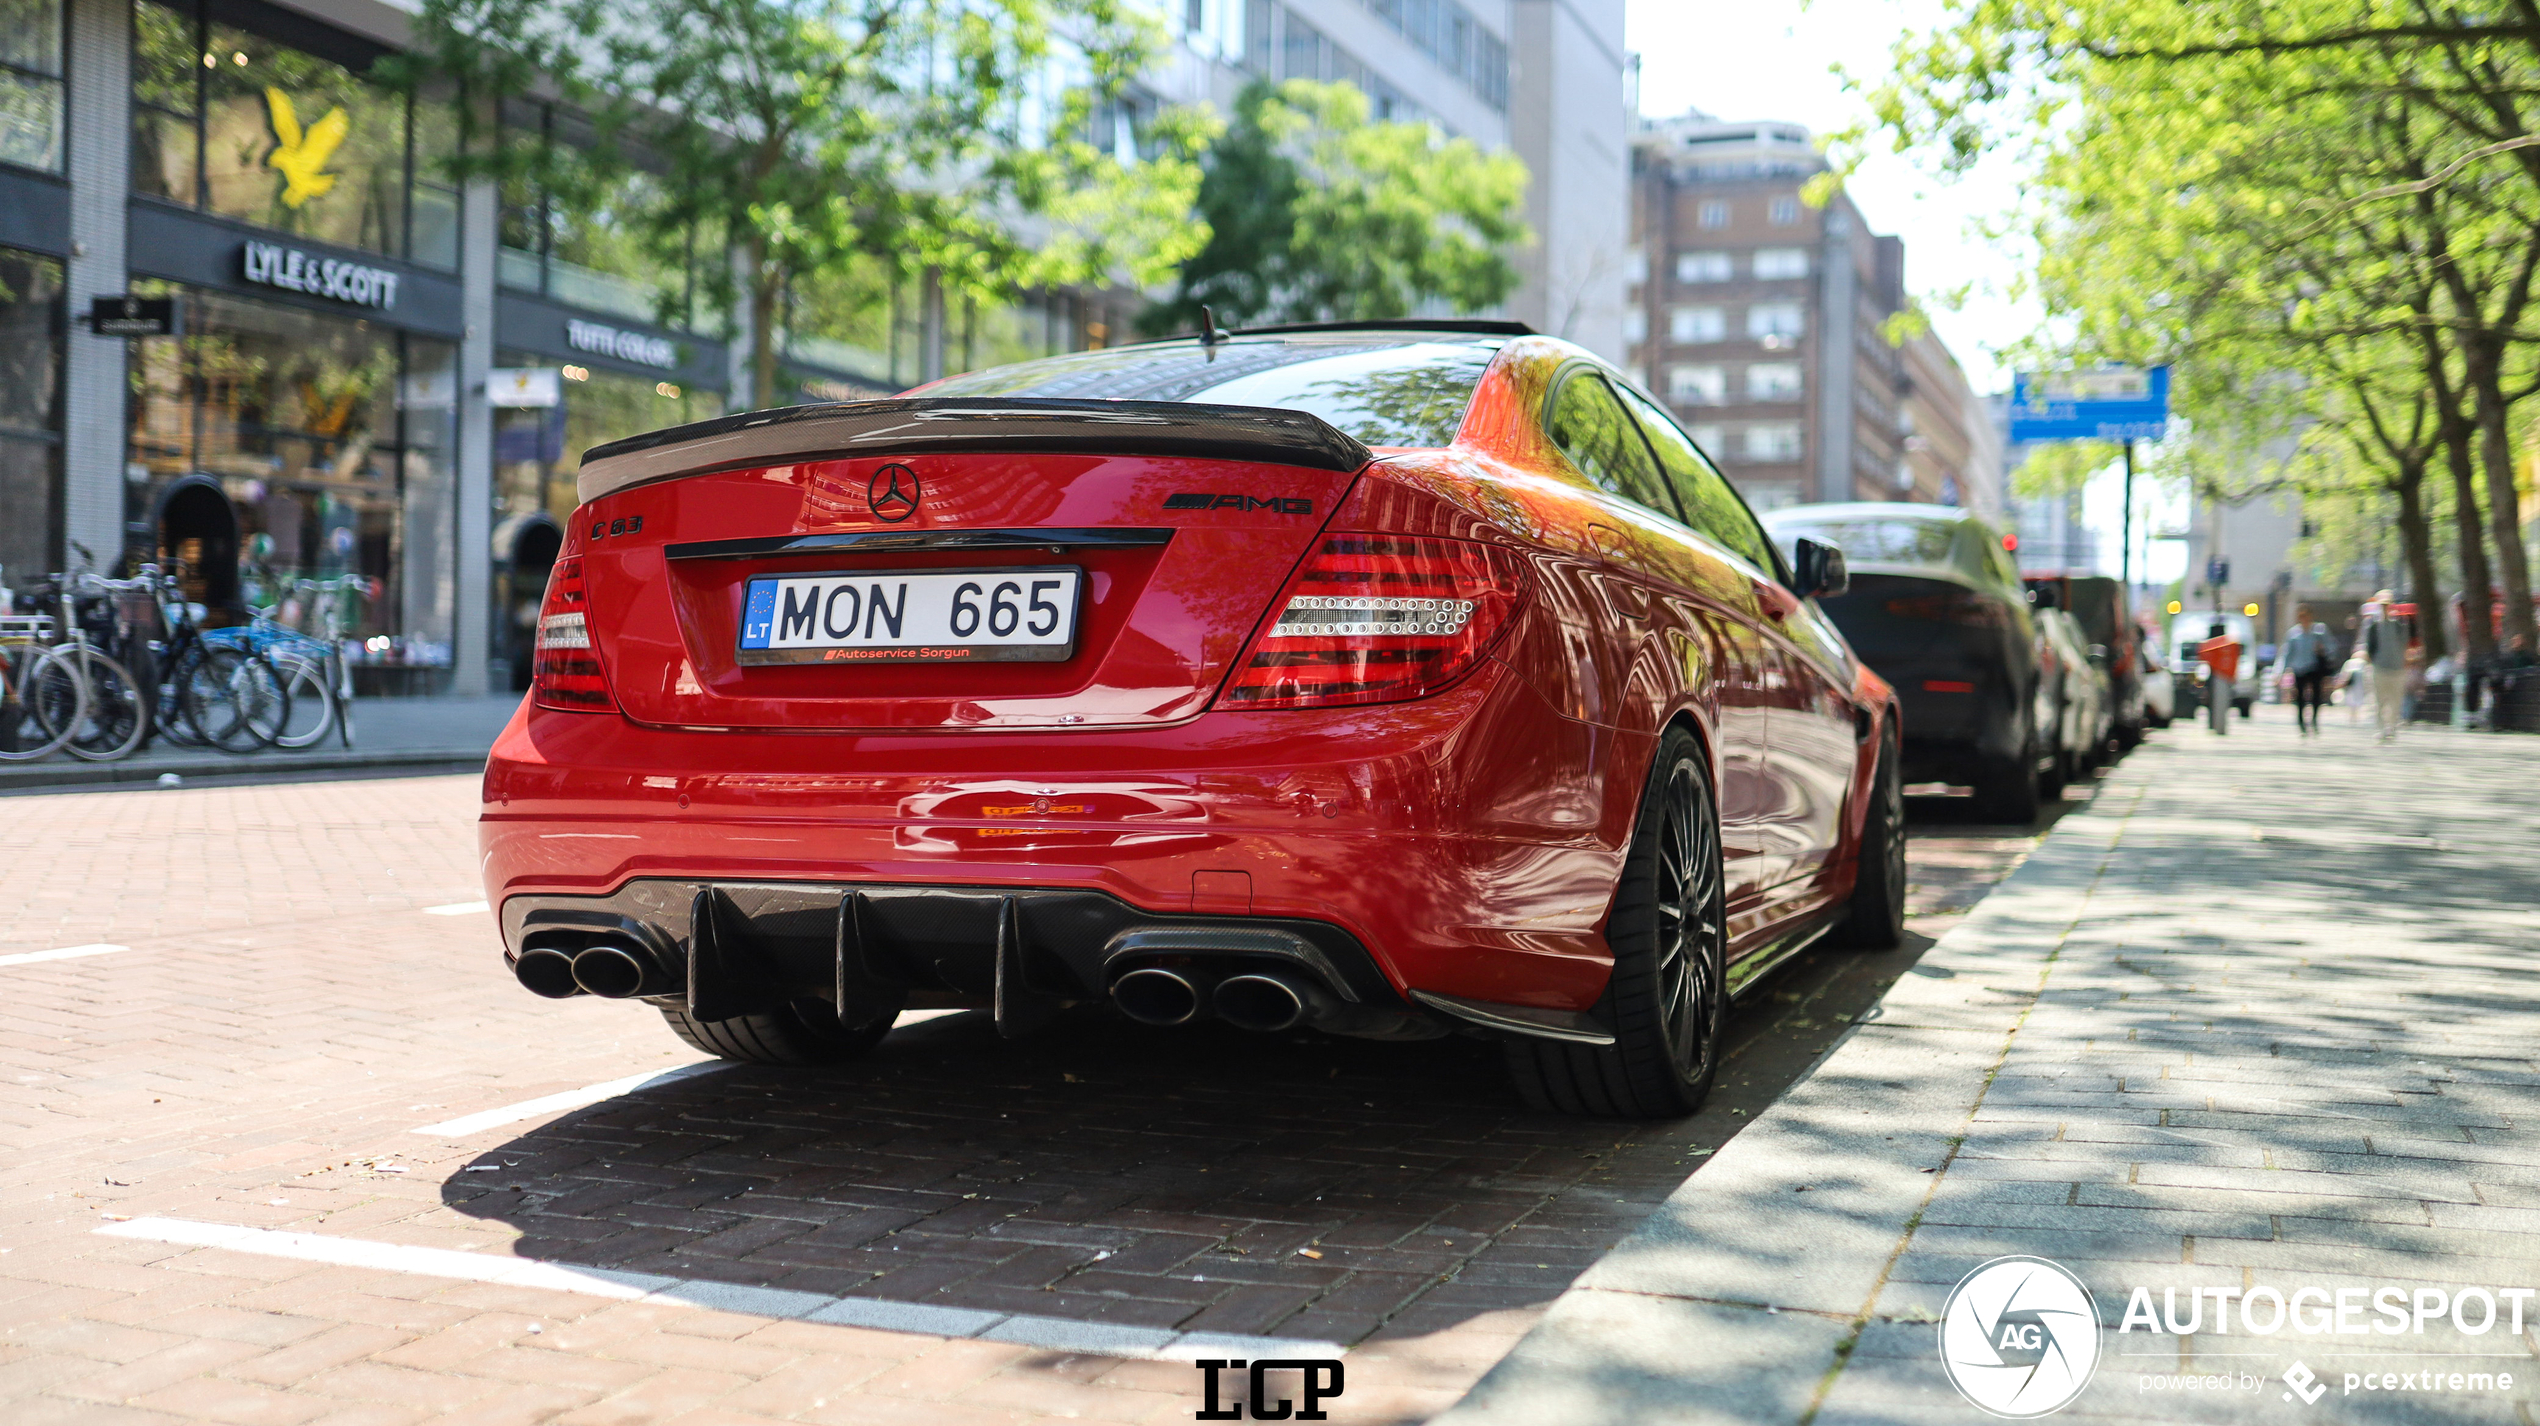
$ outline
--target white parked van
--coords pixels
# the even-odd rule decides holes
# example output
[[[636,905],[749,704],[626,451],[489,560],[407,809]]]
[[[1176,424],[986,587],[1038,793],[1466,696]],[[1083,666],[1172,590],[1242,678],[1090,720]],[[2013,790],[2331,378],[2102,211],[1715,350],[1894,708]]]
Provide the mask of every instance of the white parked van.
[[[2239,612],[2187,611],[2172,616],[2170,645],[2168,649],[2177,679],[2177,705],[2182,713],[2205,707],[2207,670],[2197,655],[2197,648],[2211,636],[2209,630],[2215,622],[2223,623],[2227,635],[2242,645],[2232,693],[2232,702],[2244,719],[2249,716],[2260,692],[2260,671],[2257,665],[2258,642],[2254,620]]]

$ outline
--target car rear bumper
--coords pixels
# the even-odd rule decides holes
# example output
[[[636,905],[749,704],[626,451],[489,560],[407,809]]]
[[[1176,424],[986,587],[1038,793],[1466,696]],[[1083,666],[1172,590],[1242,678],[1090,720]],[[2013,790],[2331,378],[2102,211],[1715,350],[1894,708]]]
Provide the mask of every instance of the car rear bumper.
[[[522,709],[488,761],[480,839],[487,888],[515,957],[538,914],[581,910],[634,917],[684,976],[697,892],[714,887],[723,905],[791,908],[741,919],[770,983],[815,987],[826,983],[814,940],[834,941],[842,899],[857,891],[892,924],[933,915],[946,929],[936,945],[906,930],[888,933],[925,964],[905,967],[913,986],[976,1002],[993,995],[998,907],[1011,898],[1048,989],[1098,989],[1128,933],[1206,925],[1274,930],[1322,948],[1366,998],[1431,994],[1562,1013],[1586,1012],[1601,995],[1611,961],[1601,931],[1651,740],[1565,718],[1496,664],[1444,695],[1416,703],[1323,712],[1214,713],[1171,728],[1120,732],[869,735],[705,732],[644,727],[614,716]]]

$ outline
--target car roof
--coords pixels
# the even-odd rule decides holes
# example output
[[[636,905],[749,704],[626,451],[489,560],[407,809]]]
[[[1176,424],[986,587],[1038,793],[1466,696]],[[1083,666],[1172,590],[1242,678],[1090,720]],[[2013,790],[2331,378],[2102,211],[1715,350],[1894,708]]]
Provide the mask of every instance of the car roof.
[[[1787,506],[1758,514],[1767,524],[1778,520],[1803,522],[1878,519],[1907,519],[1931,521],[1980,521],[1981,517],[1963,507],[1933,505],[1916,502],[1836,502]]]

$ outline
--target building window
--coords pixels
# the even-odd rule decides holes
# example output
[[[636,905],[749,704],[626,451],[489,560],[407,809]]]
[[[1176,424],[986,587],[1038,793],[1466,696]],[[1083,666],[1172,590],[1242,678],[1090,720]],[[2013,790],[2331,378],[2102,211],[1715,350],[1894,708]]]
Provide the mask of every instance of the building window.
[[[1732,275],[1730,254],[1722,252],[1690,252],[1678,254],[1676,262],[1676,279],[1679,283],[1692,284],[1728,281]]]
[[[1626,343],[1637,344],[1646,341],[1648,329],[1646,309],[1635,306],[1625,309],[1623,316],[1623,329]]]
[[[1757,250],[1753,256],[1753,276],[1759,280],[1779,280],[1803,278],[1809,274],[1809,252],[1802,248],[1767,248]]]
[[[1795,226],[1801,221],[1801,201],[1796,195],[1785,195],[1774,198],[1770,205],[1770,222],[1777,226]]]
[[[546,192],[518,180],[505,186],[499,224],[498,275],[503,285],[539,294],[564,304],[633,320],[695,330],[700,318],[695,270],[700,246],[691,240],[666,253],[647,215],[666,200],[660,179],[640,159],[603,187],[570,194]],[[502,107],[503,142],[568,150],[591,147],[598,138],[589,120],[559,106],[515,100]]]
[[[1725,427],[1716,423],[1697,423],[1686,427],[1688,434],[1696,445],[1707,455],[1723,451],[1726,444]]]
[[[1730,208],[1726,200],[1715,200],[1702,201],[1698,207],[1698,226],[1707,229],[1727,228],[1730,220]]]
[[[368,58],[316,56],[208,18],[199,7],[139,0],[134,9],[132,182],[135,192],[314,239],[448,269],[457,266],[457,198],[440,165],[455,141],[455,120],[444,100],[418,99],[360,77]]]
[[[1760,423],[1746,427],[1743,451],[1746,460],[1758,462],[1786,462],[1798,460],[1802,455],[1801,427],[1794,423]]]
[[[65,20],[61,0],[0,0],[0,162],[48,171],[59,171],[63,158],[63,73]]]
[[[1505,43],[1481,25],[1457,0],[1363,0],[1366,8],[1440,65],[1466,83],[1494,110],[1507,110],[1508,61]]]
[[[1673,308],[1670,314],[1669,333],[1671,341],[1683,344],[1717,343],[1725,338],[1727,328],[1724,309],[1714,306],[1684,306]]]
[[[1747,370],[1747,394],[1752,401],[1786,401],[1799,399],[1802,394],[1802,374],[1800,365],[1795,362],[1752,363]]]
[[[63,567],[63,500],[60,438],[62,369],[66,323],[62,269],[57,261],[33,254],[0,247],[0,516],[0,579],[18,588]]]
[[[1726,398],[1726,369],[1716,365],[1675,365],[1668,368],[1668,393],[1671,401],[1688,405],[1721,404]]]
[[[1626,279],[1628,284],[1635,286],[1643,285],[1648,281],[1649,271],[1649,260],[1647,250],[1635,246],[1627,255]]]
[[[1804,309],[1796,303],[1766,303],[1749,307],[1747,315],[1747,335],[1753,339],[1795,339],[1804,333]]]

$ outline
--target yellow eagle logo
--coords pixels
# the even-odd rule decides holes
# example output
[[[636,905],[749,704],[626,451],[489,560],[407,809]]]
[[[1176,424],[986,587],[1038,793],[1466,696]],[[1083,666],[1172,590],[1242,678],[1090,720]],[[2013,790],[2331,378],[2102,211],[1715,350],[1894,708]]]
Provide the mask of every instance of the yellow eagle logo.
[[[294,210],[332,190],[338,175],[322,171],[349,132],[350,119],[346,110],[338,105],[303,131],[291,98],[278,88],[268,87],[265,92],[277,145],[265,163],[282,174],[286,182],[281,201]]]

